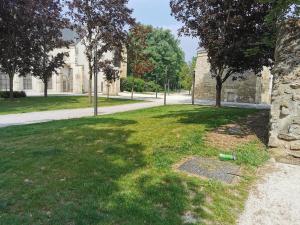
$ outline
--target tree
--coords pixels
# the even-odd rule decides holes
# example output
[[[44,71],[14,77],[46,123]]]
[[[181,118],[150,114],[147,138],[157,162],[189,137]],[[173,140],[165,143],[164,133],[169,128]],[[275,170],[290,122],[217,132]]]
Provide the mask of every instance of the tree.
[[[92,86],[93,70],[99,71],[103,65],[103,57],[107,52],[116,50],[121,51],[127,40],[126,26],[134,24],[134,20],[131,16],[132,10],[127,7],[128,0],[74,0],[68,2],[74,26],[80,38],[86,49],[85,53],[89,63],[89,94],[90,102],[92,102],[91,93]],[[97,60],[94,64],[94,54],[97,54]],[[107,64],[112,63],[106,61]]]
[[[184,61],[184,56],[183,52],[179,46],[179,41],[172,35],[171,31],[162,29],[154,29],[150,35],[148,40],[149,48],[146,50],[151,60],[154,65],[154,69],[151,75],[156,77],[157,82],[164,86],[164,101],[166,105],[166,95],[168,88],[168,84],[170,84],[170,80],[174,81],[176,77],[178,77],[181,67]]]
[[[190,95],[190,93],[192,86],[192,79],[193,73],[195,69],[196,63],[196,57],[193,57],[192,61],[188,64],[189,63],[184,63],[181,68],[180,77],[180,87],[183,88],[185,89],[183,90],[188,90]]]
[[[111,84],[117,80],[118,78],[119,80],[119,71],[118,69],[113,67],[112,65],[108,63],[104,63],[103,66],[103,71],[107,85],[107,98],[109,98],[110,88]]]
[[[48,93],[48,83],[53,74],[54,73],[58,74],[58,69],[64,65],[64,59],[67,54],[66,52],[58,52],[53,50],[64,47],[68,47],[69,42],[63,40],[62,34],[62,30],[68,26],[69,22],[67,19],[62,17],[62,6],[60,0],[35,0],[32,10],[32,26],[31,31],[33,35],[32,44],[32,52],[31,69],[32,75],[41,79],[44,84],[44,96],[47,97]]]
[[[149,73],[154,69],[153,64],[149,59],[149,57],[146,51],[147,47],[147,40],[149,35],[152,30],[152,27],[148,26],[144,26],[140,24],[136,24],[130,31],[129,36],[129,40],[127,50],[128,48],[127,54],[128,52],[128,60],[129,58],[128,65],[129,71],[130,71],[133,78],[132,82],[131,95],[131,99],[133,99],[134,85],[134,77],[137,76],[138,78],[142,78],[144,74]]]
[[[176,19],[184,23],[185,26],[180,29],[180,34],[191,35],[200,39],[200,46],[205,48],[208,54],[208,59],[211,65],[211,72],[212,76],[216,81],[216,106],[221,107],[221,93],[223,83],[231,77],[234,80],[241,78],[245,71],[251,70],[256,73],[260,72],[264,66],[269,66],[272,62],[274,47],[271,43],[264,42],[269,36],[274,34],[272,28],[269,28],[265,22],[265,18],[272,6],[268,3],[260,3],[255,0],[242,0],[238,1],[224,0],[171,0],[172,13]]]
[[[287,19],[285,18],[297,17],[299,16],[300,8],[300,0],[261,0],[259,1],[263,3],[267,3],[271,4],[271,9],[269,12],[269,13],[266,18],[268,22],[275,23],[273,22],[277,23],[281,21]]]
[[[0,70],[8,75],[9,79],[10,99],[14,98],[13,97],[13,80],[15,75],[24,76],[30,72],[29,66],[31,46],[29,30],[31,25],[30,16],[30,10],[32,2],[28,1],[14,0],[16,1],[6,0],[2,0],[0,4]]]
[[[173,84],[175,87],[178,83],[178,79],[181,68],[184,62],[184,54],[182,50],[179,46],[179,42],[174,36],[171,31],[160,28],[155,28],[149,35],[147,40],[147,44],[148,48],[145,50],[147,53],[151,62],[153,63],[154,67],[153,72],[146,74],[145,78],[148,80],[156,81],[156,83],[164,87],[166,92],[168,88],[168,84]]]

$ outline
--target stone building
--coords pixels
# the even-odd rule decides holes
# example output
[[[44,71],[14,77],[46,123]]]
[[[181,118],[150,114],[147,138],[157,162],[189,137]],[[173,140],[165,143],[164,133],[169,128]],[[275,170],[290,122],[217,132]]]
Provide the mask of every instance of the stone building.
[[[298,157],[300,157],[300,39],[299,35],[300,31],[300,20],[290,20],[283,24],[279,33],[278,43],[275,55],[275,64],[273,72],[274,76],[274,84],[272,96],[271,121],[271,126],[269,146],[274,148],[285,149],[284,153]]]
[[[264,104],[270,104],[271,98],[272,80],[272,76],[268,68],[264,68],[260,77],[255,75],[253,72],[246,72],[249,74],[245,74],[245,79],[241,80],[231,81],[230,78],[223,84],[222,95],[222,101],[229,102],[249,103]],[[211,77],[210,69],[210,65],[208,61],[208,57],[206,51],[203,50],[198,52],[198,53],[195,71],[196,71],[195,78],[195,98],[203,100],[215,100],[216,96],[216,83],[215,79]]]
[[[65,60],[65,64],[63,68],[61,68],[58,75],[55,74],[50,78],[48,86],[48,93],[61,93],[65,92],[77,94],[80,94],[88,92],[89,86],[88,61],[85,55],[85,48],[82,42],[78,38],[75,32],[65,28],[63,31],[63,39],[74,42],[67,48],[56,49],[53,53],[62,52],[68,52],[69,56]],[[25,77],[14,76],[14,91],[24,91],[28,94],[38,94],[43,93],[44,85],[40,79],[33,77],[30,74]],[[103,74],[101,71],[98,75],[98,90],[104,94],[106,94],[108,89],[108,85],[104,78]],[[0,91],[9,90],[9,79],[7,75],[0,72]],[[120,82],[118,79],[117,81],[109,85],[109,89],[110,95],[117,95],[120,91]],[[115,65],[120,71],[120,77],[126,77],[127,73],[127,63],[123,62],[119,62]],[[114,59],[114,52],[108,52],[104,57],[108,59]]]

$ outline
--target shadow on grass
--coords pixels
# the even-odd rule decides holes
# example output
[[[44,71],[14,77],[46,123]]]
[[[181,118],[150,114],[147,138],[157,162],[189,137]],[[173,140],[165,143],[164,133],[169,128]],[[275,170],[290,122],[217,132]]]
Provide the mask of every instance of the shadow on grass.
[[[1,129],[0,134],[0,175],[1,211],[0,224],[10,225],[45,224],[98,224],[109,225],[113,224],[134,225],[146,224],[167,225],[182,225],[181,216],[187,207],[189,200],[188,189],[179,176],[160,173],[139,174],[141,170],[147,170],[147,159],[145,155],[146,147],[140,141],[136,142],[131,140],[136,131],[128,126],[138,123],[136,121],[111,118],[88,118],[79,120],[59,121],[43,124]],[[12,146],[9,141],[16,141]],[[7,146],[3,141],[8,141]]]
[[[200,124],[205,126],[209,130],[216,128],[220,126],[237,120],[242,117],[245,117],[250,114],[257,112],[257,110],[251,109],[226,108],[201,107],[191,110],[179,111],[175,111],[164,115],[155,117],[156,118],[163,118],[176,117],[180,118],[176,121],[179,123],[190,124]]]

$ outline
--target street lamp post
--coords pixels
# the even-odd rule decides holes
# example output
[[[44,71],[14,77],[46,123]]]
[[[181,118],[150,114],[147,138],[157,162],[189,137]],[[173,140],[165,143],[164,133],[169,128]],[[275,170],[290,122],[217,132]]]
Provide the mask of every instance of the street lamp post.
[[[98,76],[97,65],[97,46],[95,47],[94,60],[94,116],[98,116],[98,95],[97,97],[98,93],[98,78],[97,74]]]

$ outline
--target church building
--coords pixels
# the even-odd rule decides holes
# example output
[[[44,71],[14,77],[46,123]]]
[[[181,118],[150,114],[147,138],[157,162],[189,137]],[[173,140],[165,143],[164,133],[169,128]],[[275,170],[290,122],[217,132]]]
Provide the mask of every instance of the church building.
[[[85,47],[74,31],[67,29],[63,29],[63,39],[74,42],[67,48],[56,49],[54,52],[66,52],[70,55],[65,58],[65,65],[59,71],[58,75],[54,74],[50,79],[48,85],[48,94],[67,93],[80,94],[87,93],[89,89],[89,72],[88,61],[85,54]],[[14,91],[24,91],[28,94],[42,94],[45,86],[41,80],[28,74],[26,77],[20,77],[16,74],[14,78]],[[108,89],[110,95],[117,95],[120,91],[120,81],[118,80],[108,85],[102,72],[99,72],[98,77],[98,91],[107,94]],[[9,91],[9,79],[7,75],[0,72],[0,91]],[[114,66],[119,68],[119,77],[126,77],[127,73],[127,63],[123,62],[116,62]],[[109,52],[104,56],[108,59],[114,59],[114,52]]]

